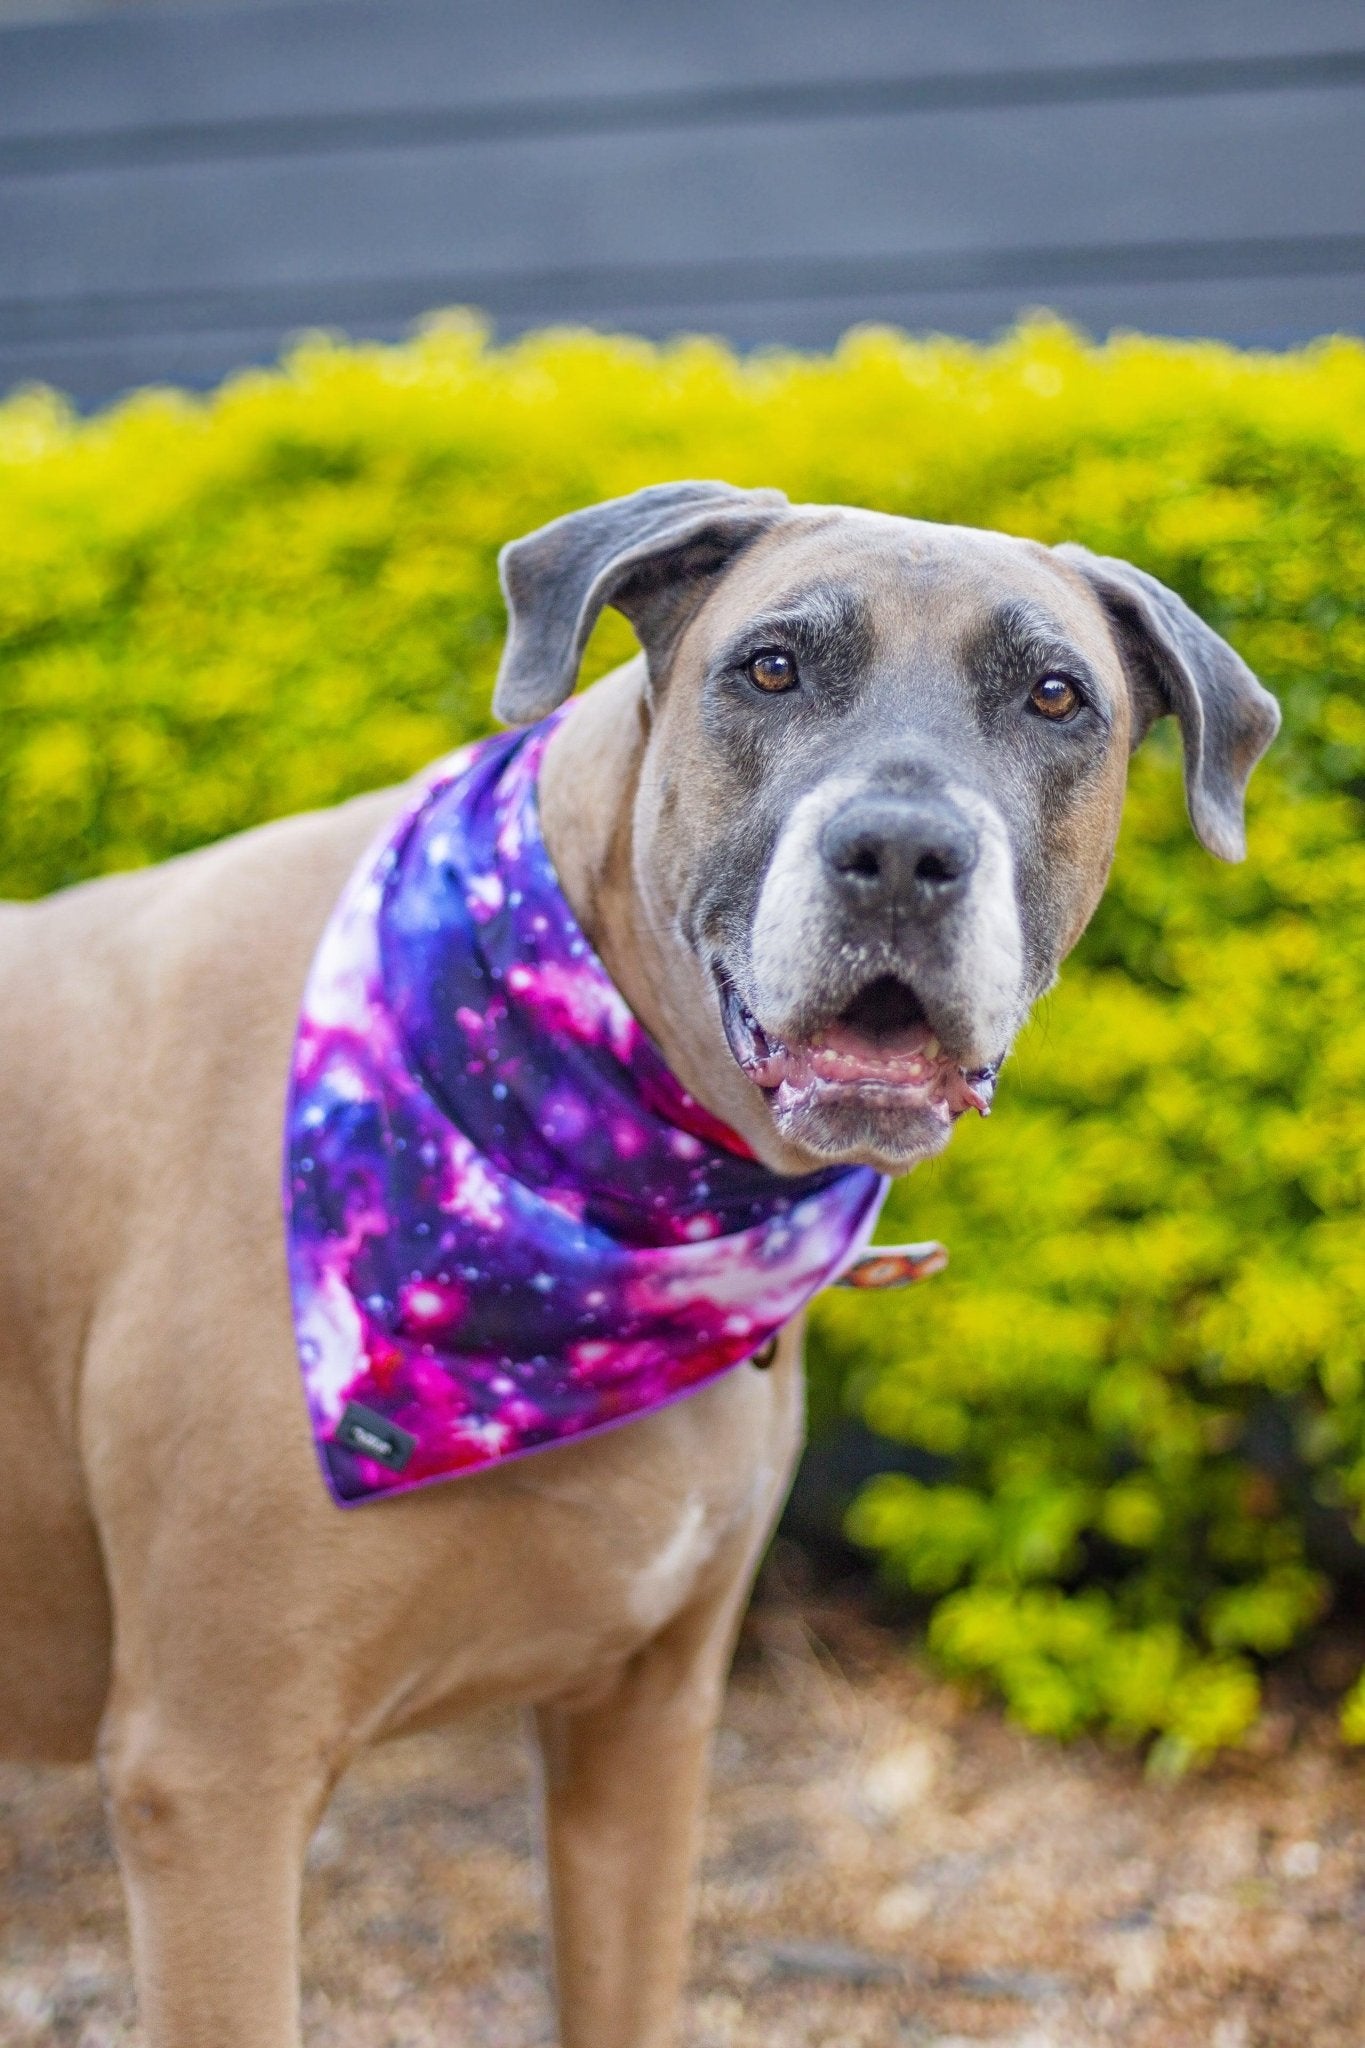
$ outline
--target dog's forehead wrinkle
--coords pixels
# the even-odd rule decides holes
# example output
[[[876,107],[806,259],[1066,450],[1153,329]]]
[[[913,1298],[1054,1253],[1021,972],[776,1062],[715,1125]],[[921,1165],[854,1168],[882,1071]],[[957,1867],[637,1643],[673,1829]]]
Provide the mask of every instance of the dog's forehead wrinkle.
[[[818,663],[838,680],[849,680],[870,661],[874,643],[872,609],[865,594],[845,584],[819,582],[790,589],[750,613],[728,631],[712,663],[721,669],[737,666],[766,641],[788,645],[801,661]]]
[[[1036,599],[1025,596],[1010,596],[997,601],[982,622],[980,635],[971,651],[986,656],[1006,659],[1019,654],[1026,656],[1067,646],[1072,637],[1056,615]]]
[[[861,620],[867,612],[866,595],[850,583],[831,580],[795,583],[771,600],[753,622],[761,629],[767,623],[775,627],[785,624],[817,630],[838,630]]]

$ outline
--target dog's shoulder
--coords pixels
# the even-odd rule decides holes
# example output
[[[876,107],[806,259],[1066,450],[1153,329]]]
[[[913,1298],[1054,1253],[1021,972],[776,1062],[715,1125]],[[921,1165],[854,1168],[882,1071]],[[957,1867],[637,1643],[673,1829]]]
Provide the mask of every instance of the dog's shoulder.
[[[86,882],[29,905],[0,905],[0,1065],[8,1065],[10,1086],[0,1088],[17,1112],[37,1094],[59,1093],[74,1109],[83,1101],[115,1102],[139,1131],[179,1115],[190,1100],[219,1112],[240,1094],[274,1096],[280,1089],[304,980],[321,931],[351,872],[403,802],[403,790],[389,788],[323,811],[272,822],[154,867]]]
[[[397,787],[367,793],[335,807],[269,822],[152,867],[95,878],[29,904],[0,903],[0,990],[6,977],[38,970],[49,990],[71,976],[88,988],[103,974],[128,983],[154,984],[186,967],[197,971],[228,946],[241,972],[250,954],[274,946],[288,952],[313,943],[351,872],[403,801],[404,790]]]

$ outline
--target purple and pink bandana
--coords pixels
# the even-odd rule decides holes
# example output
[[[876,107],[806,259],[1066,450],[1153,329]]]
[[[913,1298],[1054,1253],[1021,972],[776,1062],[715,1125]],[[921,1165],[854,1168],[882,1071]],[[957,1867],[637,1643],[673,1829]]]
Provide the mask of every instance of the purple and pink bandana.
[[[539,826],[536,776],[558,714],[541,725],[464,748],[426,772],[405,812],[352,878],[323,935],[304,993],[287,1108],[285,1208],[293,1313],[307,1403],[326,1482],[341,1505],[410,1489],[621,1424],[683,1396],[754,1354],[867,1244],[886,1186],[870,1168],[837,1168],[799,1179],[775,1175],[682,1088],[611,982],[562,895]]]

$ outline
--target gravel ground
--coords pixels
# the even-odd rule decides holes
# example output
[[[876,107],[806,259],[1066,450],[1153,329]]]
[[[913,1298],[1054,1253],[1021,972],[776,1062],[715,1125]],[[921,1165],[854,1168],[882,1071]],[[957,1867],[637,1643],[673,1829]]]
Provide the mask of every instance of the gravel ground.
[[[852,1604],[769,1601],[750,1617],[719,1745],[685,2048],[968,2048],[1365,2048],[1365,1765],[1337,1744],[1330,1716],[1301,1679],[1273,1704],[1251,1750],[1174,1786],[1147,1782],[1136,1759],[1084,1744],[1063,1750],[1031,1742],[918,1667]],[[554,2040],[541,1966],[539,1885],[521,1732],[513,1719],[495,1718],[377,1750],[349,1778],[313,1843],[306,1899],[305,2035],[310,2048],[527,2048]],[[92,1773],[0,1767],[0,2043],[135,2048],[135,2029],[118,1887]]]

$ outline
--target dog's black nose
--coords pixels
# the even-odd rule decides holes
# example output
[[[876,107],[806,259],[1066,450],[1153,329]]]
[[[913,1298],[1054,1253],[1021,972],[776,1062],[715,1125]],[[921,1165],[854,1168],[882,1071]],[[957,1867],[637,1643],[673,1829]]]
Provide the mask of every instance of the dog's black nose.
[[[857,798],[828,821],[821,836],[821,851],[831,876],[850,903],[871,911],[902,906],[924,913],[945,909],[963,893],[979,855],[978,835],[971,823],[952,805],[936,798],[887,796]]]

